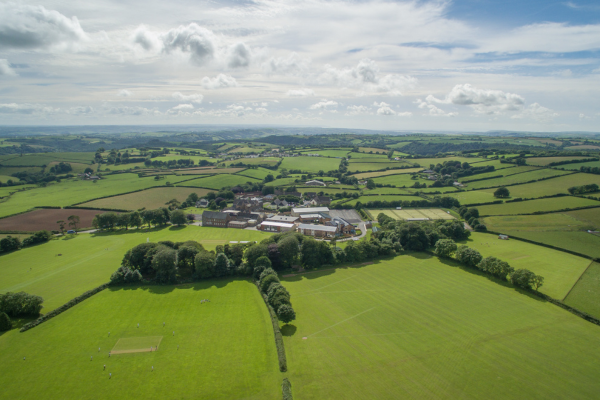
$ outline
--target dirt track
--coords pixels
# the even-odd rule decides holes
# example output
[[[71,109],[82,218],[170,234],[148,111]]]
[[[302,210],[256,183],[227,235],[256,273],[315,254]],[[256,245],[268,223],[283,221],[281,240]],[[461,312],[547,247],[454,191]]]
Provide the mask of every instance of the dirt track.
[[[80,222],[78,229],[83,228],[92,227],[92,221],[95,215],[105,211],[82,209],[39,209],[30,212],[6,218],[0,219],[0,231],[20,231],[59,230],[59,226],[56,221],[63,220],[66,222],[65,229],[72,229],[68,225],[67,218],[72,215],[76,215],[80,217]]]

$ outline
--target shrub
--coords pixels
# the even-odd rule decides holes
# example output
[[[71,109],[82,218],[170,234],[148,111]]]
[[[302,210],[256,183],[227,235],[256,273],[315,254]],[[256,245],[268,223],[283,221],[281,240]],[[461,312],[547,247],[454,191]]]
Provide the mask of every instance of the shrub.
[[[291,384],[288,378],[284,378],[282,384],[282,390],[283,400],[293,400],[292,392],[291,388]]]
[[[21,246],[21,242],[19,238],[15,237],[9,236],[0,240],[0,252],[7,252],[17,250],[22,247]]]
[[[42,230],[35,233],[31,236],[23,240],[23,247],[30,246],[35,244],[44,243],[48,241],[52,238],[52,233],[46,230]]]
[[[12,324],[9,317],[8,316],[5,312],[0,312],[0,332],[5,331],[12,329]]]
[[[0,311],[6,313],[10,316],[14,317],[28,315],[38,315],[42,309],[43,297],[28,294],[24,292],[12,293],[11,291],[4,294],[0,294]]]
[[[142,282],[142,277],[141,273],[137,270],[135,270],[125,266],[121,266],[119,269],[112,274],[110,280],[111,284],[130,283]]]

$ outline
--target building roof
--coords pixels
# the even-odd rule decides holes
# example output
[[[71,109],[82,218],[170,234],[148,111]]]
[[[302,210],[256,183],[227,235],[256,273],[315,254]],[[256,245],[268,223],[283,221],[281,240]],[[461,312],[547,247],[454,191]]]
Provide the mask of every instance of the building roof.
[[[329,208],[327,207],[310,207],[306,208],[293,208],[292,211],[293,213],[304,214],[312,214],[322,212],[329,212]]]
[[[325,186],[327,185],[323,182],[318,180],[311,180],[304,183],[307,185],[316,185]]]
[[[291,223],[299,219],[298,218],[298,217],[289,216],[275,215],[277,216],[272,216],[267,218],[268,221],[279,222],[284,222]]]
[[[289,223],[272,221],[264,221],[259,225],[264,226],[274,226],[288,228],[293,228],[295,225],[293,223]]]
[[[302,213],[301,218],[313,218],[315,219],[322,218],[322,215],[317,213],[318,214],[303,214]]]
[[[301,224],[297,227],[302,230],[307,229],[320,231],[333,232],[337,232],[337,227],[333,226],[316,225],[308,224]]]
[[[248,223],[248,221],[241,221],[235,220],[237,221],[231,221],[230,220],[229,225],[247,225]]]
[[[227,219],[228,215],[227,213],[210,211],[205,211],[202,215],[203,217],[217,219],[223,219],[223,220]]]

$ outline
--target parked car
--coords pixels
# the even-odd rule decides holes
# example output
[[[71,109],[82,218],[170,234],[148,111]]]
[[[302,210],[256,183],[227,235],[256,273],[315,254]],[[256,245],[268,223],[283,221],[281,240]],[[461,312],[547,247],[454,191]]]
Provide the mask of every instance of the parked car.
[[[74,230],[69,230],[68,229],[67,234],[74,234],[77,232]]]

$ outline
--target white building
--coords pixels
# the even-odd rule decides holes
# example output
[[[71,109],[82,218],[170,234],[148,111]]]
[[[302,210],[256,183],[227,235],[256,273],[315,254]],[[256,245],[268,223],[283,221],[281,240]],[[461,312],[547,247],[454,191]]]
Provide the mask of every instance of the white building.
[[[293,208],[292,211],[292,215],[295,216],[299,216],[303,214],[317,214],[323,212],[328,213],[326,212],[330,212],[328,207],[308,207],[306,208]]]

